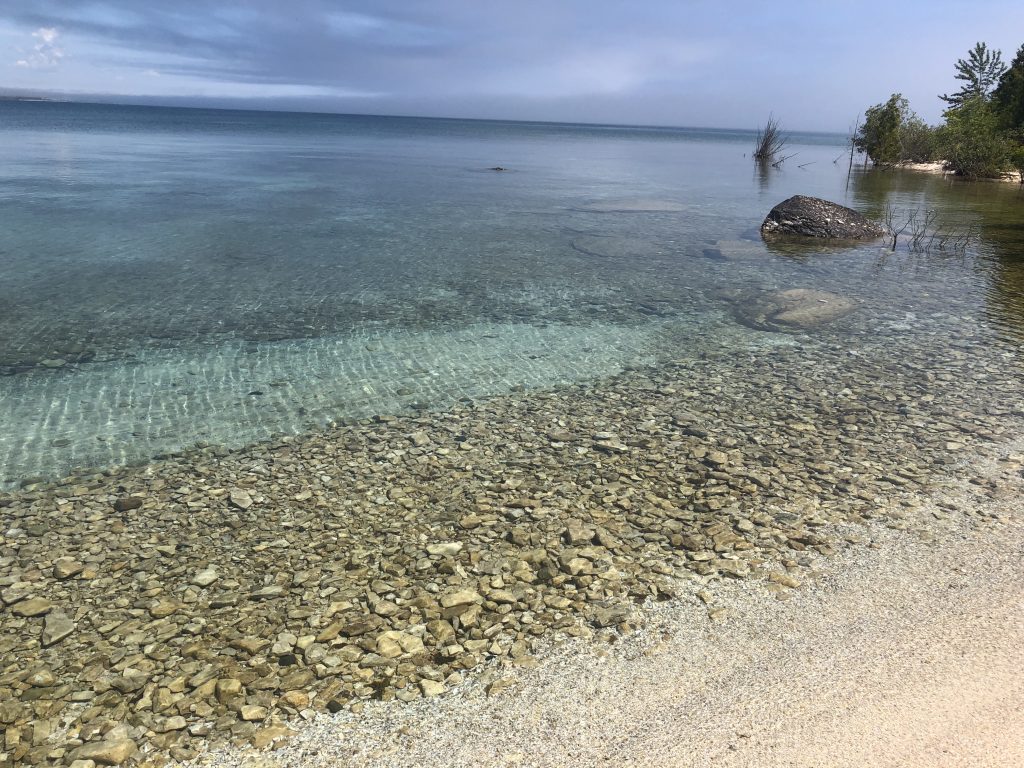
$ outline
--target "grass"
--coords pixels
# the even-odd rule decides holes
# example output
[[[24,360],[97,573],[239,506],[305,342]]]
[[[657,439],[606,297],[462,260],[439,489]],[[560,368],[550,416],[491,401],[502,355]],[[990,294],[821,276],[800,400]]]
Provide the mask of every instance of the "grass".
[[[763,163],[781,163],[785,158],[777,159],[789,139],[781,133],[779,122],[770,115],[764,128],[758,128],[753,156],[756,161]]]

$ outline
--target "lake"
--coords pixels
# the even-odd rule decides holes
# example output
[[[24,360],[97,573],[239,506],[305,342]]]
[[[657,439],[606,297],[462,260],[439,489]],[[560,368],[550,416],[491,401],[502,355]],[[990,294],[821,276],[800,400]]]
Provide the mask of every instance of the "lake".
[[[936,373],[944,368],[942,339],[968,335],[974,353],[999,369],[1016,368],[1024,321],[1024,192],[1014,184],[966,183],[928,174],[850,169],[847,139],[842,135],[793,133],[780,168],[760,168],[752,161],[753,131],[243,112],[5,101],[0,115],[0,488],[88,468],[134,463],[199,445],[243,446],[277,434],[309,432],[339,422],[382,414],[426,411],[509,391],[549,390],[608,377],[632,367],[732,353],[739,356],[782,345],[840,345],[854,374],[860,353],[884,354],[897,366],[904,351],[932,347]],[[898,223],[933,212],[933,226],[953,234],[915,249],[906,231],[894,252],[881,243],[841,247],[766,247],[758,227],[772,206],[796,193],[823,197]],[[831,292],[855,301],[856,311],[832,323],[799,334],[750,326],[736,310],[745,297],[792,287]]]

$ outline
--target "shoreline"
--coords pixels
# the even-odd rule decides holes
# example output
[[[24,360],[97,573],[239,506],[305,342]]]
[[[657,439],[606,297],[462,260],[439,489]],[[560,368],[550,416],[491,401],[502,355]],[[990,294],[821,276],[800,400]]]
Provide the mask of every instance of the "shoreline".
[[[907,162],[898,163],[894,167],[900,170],[904,170],[948,176],[955,178],[959,178],[953,172],[946,169],[944,161],[934,161],[925,163]],[[1010,171],[997,178],[975,179],[975,181],[985,181],[1002,182],[1018,184],[1022,184],[1022,174],[1016,171]]]
[[[373,708],[372,700],[429,701],[495,670],[529,668],[553,637],[612,640],[646,622],[642,602],[680,599],[689,581],[759,585],[782,596],[800,588],[821,561],[846,551],[846,525],[905,525],[928,489],[952,476],[965,457],[1020,433],[1022,411],[1013,404],[1018,385],[1011,372],[992,369],[965,338],[942,338],[943,372],[935,376],[935,349],[919,343],[894,366],[884,348],[859,350],[855,369],[844,346],[827,342],[763,347],[738,355],[678,361],[559,391],[506,395],[430,414],[380,418],[299,439],[285,439],[235,452],[207,451],[55,487],[0,497],[4,514],[15,523],[0,536],[0,593],[5,605],[0,686],[11,753],[27,763],[120,757],[111,749],[140,750],[146,764],[193,759],[219,744],[265,744],[318,713]],[[763,386],[770,376],[787,386]]]
[[[362,714],[340,713],[299,724],[291,736],[268,750],[233,748],[214,751],[186,764],[198,768],[304,768],[338,765],[384,768],[424,765],[566,767],[604,764],[702,767],[770,765],[817,768],[823,765],[865,768],[1011,768],[1024,758],[1024,677],[1019,668],[1019,647],[1024,638],[1020,609],[1024,596],[1018,568],[1024,553],[1024,521],[1014,500],[1023,488],[1019,440],[1000,461],[964,468],[972,477],[951,484],[899,526],[882,522],[849,527],[848,534],[863,541],[819,562],[805,585],[781,593],[743,582],[692,580],[678,600],[644,607],[644,625],[612,642],[579,639],[557,642],[546,650],[535,669],[493,671],[508,687],[490,696],[485,685],[471,680],[442,698],[406,706],[374,702]],[[982,501],[977,481],[999,477],[1002,491]],[[953,502],[974,508],[972,517],[947,514]]]

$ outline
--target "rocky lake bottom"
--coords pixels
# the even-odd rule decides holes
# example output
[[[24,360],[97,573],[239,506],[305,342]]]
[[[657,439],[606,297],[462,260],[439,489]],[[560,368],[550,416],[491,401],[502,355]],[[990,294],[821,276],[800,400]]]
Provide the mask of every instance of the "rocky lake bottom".
[[[823,563],[872,547],[873,532],[891,528],[925,540],[947,527],[1002,525],[985,500],[1011,503],[1020,489],[1024,416],[1019,353],[1024,310],[1018,192],[1007,185],[960,185],[939,176],[849,168],[846,136],[807,133],[793,138],[801,157],[778,168],[750,167],[754,132],[591,126],[2,103],[0,356],[0,766],[218,764],[225,752],[303,744],[296,733],[359,717],[389,727],[375,712],[435,708],[472,692],[501,700],[516,675],[540,674],[554,644],[628,645],[686,601],[714,629],[729,605],[715,596],[727,586],[785,600],[811,593]],[[774,205],[798,193],[844,203],[872,218],[923,216],[945,234],[887,243],[801,245],[763,240],[757,228]],[[960,496],[939,493],[952,481],[968,487]],[[316,766],[293,750],[290,765]]]
[[[158,764],[191,759],[220,744],[271,746],[318,712],[360,711],[366,701],[431,699],[475,679],[497,696],[505,684],[502,670],[535,665],[537,649],[558,636],[610,641],[644,624],[646,604],[674,599],[694,585],[741,579],[783,596],[807,582],[816,561],[864,542],[853,531],[858,524],[906,527],[930,490],[961,474],[975,454],[995,454],[1015,477],[1024,458],[1003,448],[1021,436],[1024,413],[1015,363],[984,342],[985,333],[966,324],[898,346],[884,337],[851,349],[839,335],[803,335],[738,351],[699,350],[682,359],[632,368],[592,383],[460,401],[435,411],[373,417],[239,449],[209,448],[170,456],[157,462],[33,484],[0,496],[0,723],[4,730],[0,764]],[[996,496],[1009,492],[999,480],[978,478],[978,494]],[[953,517],[976,514],[969,504],[947,502],[936,514]]]

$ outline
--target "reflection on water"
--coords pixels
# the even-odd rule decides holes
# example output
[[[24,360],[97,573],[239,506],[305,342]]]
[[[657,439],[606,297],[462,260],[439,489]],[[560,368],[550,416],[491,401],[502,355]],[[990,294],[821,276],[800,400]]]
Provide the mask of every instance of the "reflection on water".
[[[959,263],[962,273],[960,280],[978,279],[983,300],[984,317],[1003,334],[1017,340],[1024,339],[1024,189],[1018,184],[988,181],[968,182],[951,176],[918,172],[874,169],[855,173],[852,178],[852,189],[857,208],[878,219],[884,219],[888,207],[892,207],[902,222],[913,211],[935,211],[938,226],[948,231],[971,234],[971,243],[964,254],[933,252],[913,260],[915,271],[933,269],[936,261]]]
[[[768,344],[824,344],[855,351],[880,345],[894,357],[916,343],[975,327],[996,356],[1022,329],[1021,192],[1005,185],[964,184],[928,174],[847,170],[844,137],[798,137],[794,160],[762,169],[749,156],[753,133],[623,129],[316,116],[145,110],[48,105],[49,123],[24,106],[0,146],[0,279],[0,484],[67,471],[77,466],[141,460],[200,441],[238,445],[282,431],[303,431],[330,420],[432,406],[521,387],[551,387],[613,373],[629,366],[725,350],[740,356]],[[882,218],[886,209],[936,208],[943,222],[977,227],[981,236],[963,254],[891,252],[880,243],[838,246],[762,243],[758,226],[772,206],[796,193],[824,197]],[[794,337],[753,330],[735,322],[735,298],[803,287],[844,296],[857,307],[849,316]]]

